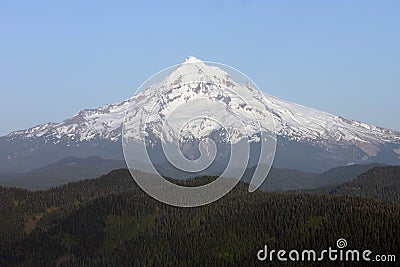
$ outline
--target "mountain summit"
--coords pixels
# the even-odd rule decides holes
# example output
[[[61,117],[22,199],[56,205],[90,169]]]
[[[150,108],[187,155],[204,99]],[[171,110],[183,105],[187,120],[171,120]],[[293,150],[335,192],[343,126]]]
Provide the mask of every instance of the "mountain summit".
[[[164,79],[159,83],[145,87],[132,98],[132,104],[127,114],[129,130],[124,132],[131,138],[140,141],[151,132],[158,138],[162,138],[161,134],[163,126],[168,127],[165,138],[169,140],[182,138],[181,132],[187,135],[183,136],[190,139],[199,139],[225,127],[227,132],[224,137],[230,142],[236,143],[246,135],[252,136],[263,130],[274,131],[272,117],[267,102],[263,102],[263,94],[256,89],[247,84],[243,85],[234,80],[227,72],[216,66],[211,66],[196,58],[190,56],[187,60],[177,67]],[[254,112],[258,114],[260,123],[255,119]]]
[[[356,163],[380,163],[400,165],[400,133],[395,131],[356,121],[347,119],[311,108],[288,102],[272,96],[266,95],[268,105],[275,122],[278,141],[274,165],[278,167],[291,168],[308,171],[323,171],[329,168]],[[107,158],[122,159],[121,138],[122,125],[127,108],[131,103],[150,102],[157,98],[163,97],[166,101],[163,110],[167,110],[186,98],[193,92],[188,86],[168,93],[147,89],[127,100],[95,109],[84,109],[74,116],[59,123],[47,123],[25,130],[16,131],[0,138],[0,173],[31,170],[49,164],[67,156],[77,156],[82,157],[96,155]],[[176,81],[193,81],[193,76],[211,78],[222,85],[236,83],[225,71],[217,67],[209,65],[194,57],[188,57],[181,65],[156,87],[165,89]],[[222,90],[215,90],[216,97],[220,93],[222,98],[226,95]],[[240,104],[231,99],[229,104],[233,107]]]
[[[203,61],[194,56],[188,56],[183,63],[192,63],[201,62]]]

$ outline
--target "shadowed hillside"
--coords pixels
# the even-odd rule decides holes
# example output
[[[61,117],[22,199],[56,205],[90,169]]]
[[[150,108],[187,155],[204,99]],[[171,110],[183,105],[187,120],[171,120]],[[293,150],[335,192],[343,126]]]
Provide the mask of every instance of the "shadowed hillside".
[[[296,191],[302,193],[313,193],[320,194],[356,196],[365,198],[380,199],[388,201],[400,202],[400,166],[387,166],[385,167],[375,167],[368,171],[345,183],[338,186],[326,187],[313,190],[302,190]]]

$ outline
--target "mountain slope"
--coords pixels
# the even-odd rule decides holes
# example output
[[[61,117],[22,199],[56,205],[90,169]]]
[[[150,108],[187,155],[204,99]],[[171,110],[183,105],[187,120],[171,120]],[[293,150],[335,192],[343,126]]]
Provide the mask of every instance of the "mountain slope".
[[[108,173],[113,170],[122,168],[126,168],[126,163],[122,160],[104,159],[97,156],[93,156],[85,158],[72,157],[68,157],[46,166],[32,171],[20,173],[0,173],[0,185],[5,186],[10,186],[29,189],[32,190],[40,190],[47,189],[51,187],[59,186],[70,182],[74,182],[85,179],[95,178]]]
[[[57,162],[33,171],[18,173],[0,173],[0,186],[5,186],[22,188],[32,190],[43,190],[54,187],[63,185],[67,183],[79,181],[84,179],[95,178],[116,169],[126,168],[125,161],[119,160],[103,159],[99,157],[78,158],[76,157],[67,157]],[[315,173],[305,172],[289,169],[272,168],[260,189],[264,191],[275,191],[318,188],[342,184],[379,165],[376,164],[370,164],[368,165],[354,165],[331,169],[323,173]],[[246,170],[242,181],[249,183],[255,168],[251,168]],[[186,180],[190,178],[198,177],[198,174],[191,177],[174,177],[175,179]],[[165,177],[171,177],[176,173],[172,172],[164,171]]]
[[[366,165],[356,165],[334,168],[322,173],[313,173],[305,172],[289,169],[272,168],[266,179],[261,186],[261,190],[268,191],[294,190],[299,189],[310,189],[338,185],[348,181],[373,168],[379,166],[376,164],[370,164]],[[243,181],[248,181],[247,175],[245,176]]]
[[[292,103],[270,96],[266,95],[269,107],[272,112],[275,122],[278,140],[276,157],[274,163],[275,167],[297,169],[309,172],[318,172],[352,163],[380,163],[396,165],[400,165],[400,133],[364,123],[346,119],[324,112]],[[123,121],[125,112],[130,103],[142,101],[136,96],[122,102],[94,109],[80,111],[78,114],[60,123],[48,123],[24,130],[14,132],[0,138],[0,172],[26,171],[41,167],[65,156],[78,156],[83,157],[96,155],[107,158],[122,159],[121,144],[121,125]],[[236,82],[222,72],[199,61],[198,66],[205,76],[210,75],[219,83]],[[165,99],[174,99],[188,92],[176,90],[168,94]],[[148,90],[153,94],[148,94],[145,103],[153,100],[160,92]],[[173,73],[165,80],[172,83],[180,77]],[[190,58],[186,62],[198,62],[198,59]]]
[[[344,195],[362,197],[366,198],[381,199],[389,201],[400,202],[400,166],[386,166],[384,167],[375,167],[340,185],[316,189],[314,190],[300,190],[301,193],[307,192],[308,193],[326,194],[335,195]]]

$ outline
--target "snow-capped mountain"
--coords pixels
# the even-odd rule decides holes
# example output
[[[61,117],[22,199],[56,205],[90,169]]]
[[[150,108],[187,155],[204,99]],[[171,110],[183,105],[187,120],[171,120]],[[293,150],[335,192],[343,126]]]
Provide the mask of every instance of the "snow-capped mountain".
[[[215,66],[210,66],[194,57],[190,57],[180,65],[161,82],[146,88],[131,99],[132,104],[129,109],[125,123],[125,136],[138,141],[142,140],[149,131],[161,139],[162,126],[166,127],[163,139],[168,141],[183,139],[199,139],[225,127],[224,142],[237,143],[245,136],[254,136],[261,131],[273,131],[274,125],[268,106],[261,92],[253,88],[248,84],[242,85],[233,80],[227,72]]]
[[[148,111],[156,117],[150,119],[154,124],[153,130],[157,133],[157,121],[184,101],[190,100],[192,96],[201,94],[210,95],[226,103],[232,108],[232,112],[243,120],[251,118],[244,104],[221,88],[210,90],[207,84],[194,87],[189,83],[176,89],[172,86],[203,77],[206,80],[211,80],[221,85],[228,85],[248,95],[256,102],[257,95],[244,85],[238,83],[224,71],[214,66],[209,66],[194,57],[190,57],[155,88],[148,88],[130,99],[114,104],[94,109],[83,110],[74,116],[59,123],[48,123],[25,130],[13,132],[6,136],[0,137],[0,172],[24,171],[39,167],[67,156],[89,156],[96,155],[108,158],[122,159],[121,144],[122,124],[128,107],[131,103],[143,106],[142,112]],[[266,94],[268,105],[274,119],[278,141],[274,165],[278,167],[292,168],[309,171],[321,171],[333,167],[355,163],[369,163],[373,162],[400,165],[400,133],[368,124],[342,118],[322,111],[288,102]],[[193,138],[210,133],[219,127],[215,124],[204,121],[186,129],[186,133]],[[231,141],[245,135],[234,125],[230,125],[232,132],[227,138]],[[206,110],[210,113],[219,113],[217,108],[210,107]],[[246,130],[253,134],[258,130],[249,126]],[[262,103],[255,103],[256,108],[262,111]],[[162,104],[154,108],[155,98]],[[142,133],[131,131],[132,138]],[[184,113],[196,112],[196,106],[189,110]],[[258,112],[268,118],[268,112]],[[250,120],[248,125],[252,125]]]

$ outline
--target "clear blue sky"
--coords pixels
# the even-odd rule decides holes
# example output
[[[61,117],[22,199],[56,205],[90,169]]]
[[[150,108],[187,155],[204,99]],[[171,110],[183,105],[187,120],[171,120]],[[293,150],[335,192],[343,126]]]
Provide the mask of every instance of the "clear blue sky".
[[[281,98],[350,118],[400,130],[400,1],[242,1],[38,1],[0,1],[0,135],[50,121],[60,121],[85,108],[92,108],[126,99],[131,96],[139,85],[152,74],[168,66],[179,63],[189,55],[194,55],[204,60],[220,62],[233,66],[251,77],[264,91]]]

